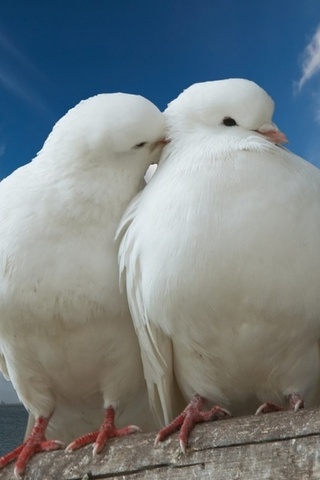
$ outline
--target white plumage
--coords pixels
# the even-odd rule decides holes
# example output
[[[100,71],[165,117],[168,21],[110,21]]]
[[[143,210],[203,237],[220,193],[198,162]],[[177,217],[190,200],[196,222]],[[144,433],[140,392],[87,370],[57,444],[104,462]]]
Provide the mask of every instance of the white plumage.
[[[168,422],[171,418],[175,376],[187,402],[196,394],[214,403],[230,409],[233,414],[253,413],[260,403],[268,401],[283,404],[292,395],[298,395],[310,405],[317,401],[320,368],[319,353],[320,317],[320,173],[317,168],[278,145],[287,139],[272,122],[273,100],[255,83],[241,78],[194,84],[169,105],[165,113],[169,143],[164,150],[156,173],[145,189],[132,203],[123,218],[120,228],[123,237],[119,257],[121,270],[125,270],[128,299],[141,346],[145,374],[154,410]]]
[[[98,95],[81,102],[67,113],[55,126],[37,157],[29,164],[17,170],[0,184],[0,350],[0,367],[5,376],[11,380],[21,400],[35,418],[52,416],[48,429],[48,435],[67,442],[100,426],[103,418],[103,408],[111,406],[118,412],[120,425],[135,421],[144,429],[155,428],[149,411],[139,349],[125,297],[119,290],[117,254],[118,245],[113,242],[116,228],[128,203],[143,185],[143,177],[150,163],[157,162],[160,154],[164,127],[163,115],[152,103],[140,96],[117,93]],[[18,466],[16,473],[21,473],[22,469]]]

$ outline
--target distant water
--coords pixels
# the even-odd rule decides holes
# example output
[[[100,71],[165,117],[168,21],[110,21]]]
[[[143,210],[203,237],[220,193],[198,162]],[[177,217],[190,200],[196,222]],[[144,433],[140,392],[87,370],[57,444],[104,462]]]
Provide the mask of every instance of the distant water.
[[[0,456],[12,450],[21,444],[23,440],[26,427],[27,423],[28,415],[24,407],[20,404],[12,404],[10,405],[0,404]]]

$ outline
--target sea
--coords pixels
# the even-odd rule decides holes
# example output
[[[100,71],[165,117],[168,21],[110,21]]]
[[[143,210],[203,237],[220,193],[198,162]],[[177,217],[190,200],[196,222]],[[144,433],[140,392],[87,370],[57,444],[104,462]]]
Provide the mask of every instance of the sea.
[[[21,444],[23,440],[28,418],[28,414],[23,405],[19,404],[6,404],[0,403],[0,456],[12,450]]]

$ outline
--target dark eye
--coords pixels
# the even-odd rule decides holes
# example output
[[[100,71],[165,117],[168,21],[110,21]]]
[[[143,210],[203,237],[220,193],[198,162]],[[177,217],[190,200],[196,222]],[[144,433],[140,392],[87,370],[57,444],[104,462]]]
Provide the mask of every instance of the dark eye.
[[[222,122],[224,125],[229,127],[232,126],[236,126],[237,124],[235,120],[233,118],[229,117],[225,117]]]
[[[144,144],[145,146],[147,142],[142,142],[140,143],[135,145],[135,148],[140,148],[144,146]]]

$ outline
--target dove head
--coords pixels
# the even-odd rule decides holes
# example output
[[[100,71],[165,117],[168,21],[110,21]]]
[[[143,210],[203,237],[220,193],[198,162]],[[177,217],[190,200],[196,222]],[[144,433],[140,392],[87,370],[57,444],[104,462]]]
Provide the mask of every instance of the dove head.
[[[47,140],[43,150],[50,149],[50,156],[57,160],[61,158],[63,162],[78,163],[85,162],[92,165],[104,162],[117,162],[123,161],[135,163],[135,159],[146,168],[150,164],[158,161],[164,141],[164,119],[163,115],[154,104],[141,96],[121,93],[112,93],[110,94],[100,94],[82,101],[73,108],[57,122]]]
[[[201,131],[205,129],[229,136],[245,137],[253,133],[262,136],[275,143],[283,143],[287,140],[272,121],[272,117],[274,110],[274,102],[266,92],[254,82],[244,79],[233,78],[224,80],[212,81],[194,84],[181,93],[177,98],[170,103],[164,113],[166,120],[169,139],[173,139],[184,132]]]

